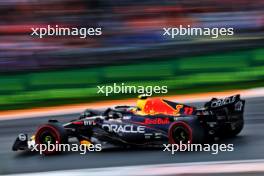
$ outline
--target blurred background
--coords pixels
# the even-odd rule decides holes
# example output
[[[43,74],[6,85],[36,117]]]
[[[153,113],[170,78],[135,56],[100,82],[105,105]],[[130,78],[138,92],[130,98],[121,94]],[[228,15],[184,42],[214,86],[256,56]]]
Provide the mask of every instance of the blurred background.
[[[120,94],[106,97],[102,94],[97,94],[97,86],[123,82],[127,85],[151,85],[168,86],[169,94],[182,94],[200,92],[220,91],[230,89],[242,89],[258,87],[262,87],[264,83],[264,1],[254,0],[172,0],[147,0],[143,1],[127,0],[48,0],[44,1],[36,0],[0,0],[0,110],[26,108],[103,100],[107,98],[117,99],[137,96]],[[58,25],[72,27],[102,27],[103,35],[84,39],[77,37],[48,37],[40,39],[31,37],[31,28],[43,27],[48,25]],[[180,36],[173,39],[162,36],[164,27],[176,27],[180,26],[207,27],[211,28],[218,27],[234,28],[235,35],[215,39],[198,36]]]

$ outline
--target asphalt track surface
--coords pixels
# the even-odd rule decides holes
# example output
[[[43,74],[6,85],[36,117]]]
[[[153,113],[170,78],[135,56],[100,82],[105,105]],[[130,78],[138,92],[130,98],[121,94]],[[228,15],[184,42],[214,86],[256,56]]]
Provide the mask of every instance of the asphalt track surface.
[[[258,159],[264,159],[264,106],[264,98],[253,98],[249,99],[246,99],[245,118],[245,126],[241,133],[237,137],[220,141],[217,143],[230,143],[234,144],[234,152],[221,152],[216,155],[214,155],[209,152],[179,152],[174,155],[168,152],[162,152],[163,148],[153,149],[111,149],[99,152],[92,152],[81,155],[77,152],[69,152],[53,156],[42,156],[38,154],[30,152],[13,152],[11,148],[15,138],[21,132],[29,133],[31,134],[35,131],[39,124],[45,123],[49,119],[58,119],[63,122],[76,118],[77,114],[71,114],[62,116],[21,119],[17,120],[10,120],[0,121],[0,174],[35,172],[72,169],[91,168],[109,167],[116,166],[123,166],[153,164],[177,163],[188,162],[218,161],[235,160]],[[197,103],[194,105],[202,105]]]

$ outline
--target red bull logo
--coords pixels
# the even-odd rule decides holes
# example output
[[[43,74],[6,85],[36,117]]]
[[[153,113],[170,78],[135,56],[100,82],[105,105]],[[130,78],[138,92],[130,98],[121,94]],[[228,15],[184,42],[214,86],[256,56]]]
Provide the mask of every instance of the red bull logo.
[[[153,125],[157,124],[161,125],[165,124],[169,124],[170,123],[169,118],[154,118],[156,119],[145,118],[145,119],[144,123],[147,124],[153,124]]]

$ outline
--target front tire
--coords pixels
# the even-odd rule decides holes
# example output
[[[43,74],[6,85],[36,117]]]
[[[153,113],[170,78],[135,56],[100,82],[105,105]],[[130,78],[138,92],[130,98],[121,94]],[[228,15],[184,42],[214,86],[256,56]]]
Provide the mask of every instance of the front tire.
[[[48,150],[48,144],[55,144],[53,145],[62,144],[67,144],[68,142],[68,137],[66,131],[63,126],[62,126],[57,123],[49,123],[40,126],[35,134],[35,141],[37,145],[38,143],[38,147],[39,149],[40,145],[46,145],[47,150],[42,151],[45,155],[56,154],[54,153],[58,153],[61,151],[57,151],[56,148],[51,148],[54,150]]]

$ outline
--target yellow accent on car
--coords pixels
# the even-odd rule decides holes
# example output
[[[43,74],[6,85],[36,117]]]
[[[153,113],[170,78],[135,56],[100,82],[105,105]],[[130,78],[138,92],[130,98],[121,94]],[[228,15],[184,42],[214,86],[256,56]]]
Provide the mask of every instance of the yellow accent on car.
[[[88,148],[92,143],[90,141],[86,140],[81,140],[80,143],[82,145],[86,145]]]
[[[141,95],[140,96],[139,94],[138,99],[147,99],[149,97],[144,94]]]
[[[144,111],[144,108],[147,100],[145,99],[141,99],[137,100],[137,105],[136,103],[137,108],[141,111]]]

